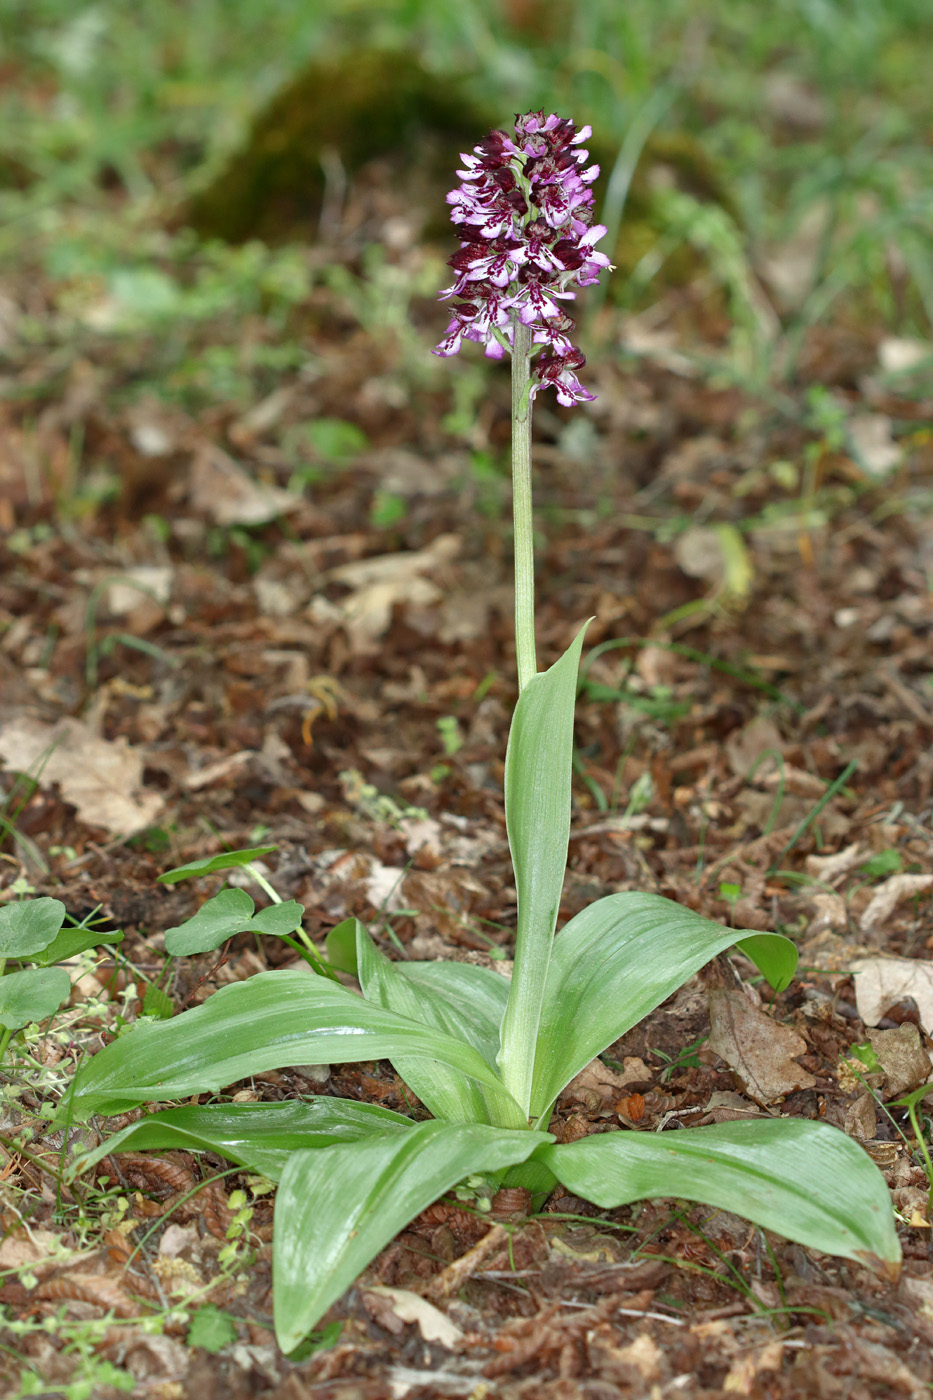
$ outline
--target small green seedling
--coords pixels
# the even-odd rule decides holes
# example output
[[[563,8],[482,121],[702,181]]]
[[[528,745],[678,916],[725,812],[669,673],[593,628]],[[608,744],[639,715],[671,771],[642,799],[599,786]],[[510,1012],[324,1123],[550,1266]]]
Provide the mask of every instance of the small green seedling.
[[[83,921],[79,924],[69,923],[65,905],[55,898],[42,898],[0,906],[0,1059],[5,1052],[14,1033],[33,1023],[44,1021],[58,1010],[71,993],[71,977],[66,969],[55,965],[98,945],[102,940],[101,934]],[[8,961],[35,965],[7,973]],[[122,932],[106,935],[106,943],[117,943],[123,938]]]

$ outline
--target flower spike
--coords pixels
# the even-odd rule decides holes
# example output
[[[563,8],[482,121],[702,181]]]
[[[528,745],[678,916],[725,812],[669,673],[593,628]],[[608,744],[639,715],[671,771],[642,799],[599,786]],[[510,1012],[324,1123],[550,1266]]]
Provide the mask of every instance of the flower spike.
[[[514,137],[495,129],[468,154],[462,154],[461,184],[447,195],[453,224],[459,228],[462,246],[448,261],[456,275],[452,285],[440,293],[440,299],[465,298],[452,307],[450,324],[434,353],[444,357],[457,354],[464,339],[484,345],[486,355],[499,360],[513,343],[515,323],[530,327],[536,360],[532,365],[531,399],[540,387],[554,387],[559,403],[567,406],[596,397],[583,388],[575,375],[586,359],[567,337],[575,325],[559,303],[576,298],[576,288],[596,284],[603,269],[611,266],[608,256],[594,250],[607,228],[591,224],[594,198],[591,186],[600,171],[598,165],[586,166],[588,152],[579,145],[592,134],[589,125],[577,130],[570,120],[538,111],[516,116]]]

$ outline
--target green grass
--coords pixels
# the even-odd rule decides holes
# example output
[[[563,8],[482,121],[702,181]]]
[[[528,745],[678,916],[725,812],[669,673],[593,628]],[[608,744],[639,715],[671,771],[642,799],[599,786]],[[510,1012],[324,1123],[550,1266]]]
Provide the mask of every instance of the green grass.
[[[803,326],[824,317],[845,298],[897,329],[923,331],[933,322],[933,279],[929,258],[933,203],[933,154],[924,135],[933,120],[928,74],[933,47],[933,13],[925,0],[794,0],[764,7],[756,0],[678,0],[661,7],[648,0],[590,0],[586,6],[554,3],[524,32],[508,26],[506,5],[489,0],[440,7],[427,0],[361,3],[291,0],[260,7],[251,0],[104,0],[8,0],[0,12],[0,38],[11,69],[0,106],[0,197],[5,252],[29,231],[68,249],[73,215],[112,214],[115,187],[124,191],[141,227],[242,140],[250,115],[309,59],[351,52],[363,27],[375,46],[419,51],[432,71],[463,77],[470,93],[507,119],[512,110],[542,103],[593,123],[597,143],[615,156],[638,127],[691,134],[714,163],[728,206],[717,227],[696,229],[697,208],[688,203],[671,208],[660,254],[662,265],[685,237],[712,246],[735,313],[743,316],[743,248],[790,237],[815,209],[825,218],[810,291],[795,314]],[[766,95],[777,74],[803,81],[823,109],[819,124],[793,131],[771,120]],[[130,277],[129,300],[170,311],[177,291],[143,236],[122,274]],[[715,206],[701,196],[700,223]]]

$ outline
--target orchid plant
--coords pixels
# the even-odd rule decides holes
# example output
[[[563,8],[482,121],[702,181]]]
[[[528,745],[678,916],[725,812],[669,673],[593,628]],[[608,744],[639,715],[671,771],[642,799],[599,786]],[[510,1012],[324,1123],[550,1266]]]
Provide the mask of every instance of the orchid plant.
[[[284,937],[301,956],[298,968],[265,972],[219,990],[202,1005],[164,1022],[134,1025],[80,1069],[63,1112],[76,1119],[197,1095],[216,1096],[243,1077],[294,1064],[389,1059],[424,1107],[408,1118],[375,1105],[322,1096],[280,1103],[195,1102],[142,1117],[84,1158],[81,1169],[122,1148],[212,1150],[277,1182],[273,1269],[275,1328],[281,1349],[291,1352],[392,1237],[428,1205],[469,1177],[489,1189],[524,1187],[538,1203],[558,1184],[606,1209],[648,1197],[673,1196],[741,1213],[758,1225],[820,1250],[896,1272],[900,1255],[887,1188],[871,1158],[842,1132],[822,1123],[765,1116],[682,1131],[605,1131],[563,1144],[548,1130],[557,1097],[572,1078],[718,953],[736,943],[777,991],[790,983],[797,952],[786,937],[724,928],[658,895],[628,891],[602,898],[555,931],[569,843],[574,703],[584,627],[552,667],[539,674],[535,658],[531,473],[531,409],[538,390],[551,386],[564,406],[593,398],[577,379],[585,358],[569,339],[574,323],[561,307],[610,265],[596,246],[606,229],[592,223],[594,166],[586,166],[588,127],[536,111],[517,118],[513,135],[494,130],[463,161],[459,185],[448,197],[462,245],[450,260],[457,277],[441,297],[458,299],[437,354],[453,355],[465,340],[481,343],[492,358],[512,355],[516,646],[519,689],[505,760],[505,811],[519,902],[512,977],[462,962],[391,961],[356,918],[331,933],[324,962],[301,930],[302,906],[279,901],[257,914],[244,890],[225,890],[165,941],[170,952],[204,951],[243,928]],[[162,878],[173,880],[251,861],[257,851],[195,862]],[[335,965],[357,977],[362,996],[335,978]]]

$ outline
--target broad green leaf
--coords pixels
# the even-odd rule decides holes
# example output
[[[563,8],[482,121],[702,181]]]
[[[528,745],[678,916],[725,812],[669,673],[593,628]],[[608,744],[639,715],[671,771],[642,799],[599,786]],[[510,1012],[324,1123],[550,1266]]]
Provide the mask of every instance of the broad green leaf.
[[[284,1171],[276,1200],[273,1275],[276,1335],[282,1351],[290,1352],[373,1258],[417,1214],[470,1173],[498,1171],[527,1158],[543,1142],[554,1141],[548,1135],[526,1131],[428,1121],[391,1137],[293,1154]]]
[[[505,764],[505,805],[508,834],[516,881],[518,905],[515,955],[510,992],[501,1032],[502,1043],[498,1061],[504,1083],[525,1112],[529,1112],[536,1041],[549,960],[565,872],[570,829],[573,723],[579,661],[585,625],[565,653],[549,670],[534,677],[522,690],[512,719]]]
[[[204,876],[229,869],[242,867],[278,849],[276,845],[269,845],[223,853],[215,856],[202,858],[162,873],[157,880],[162,883],[173,884],[185,879]]]
[[[243,889],[226,888],[209,900],[183,925],[167,929],[165,933],[165,948],[172,956],[191,955],[215,950],[230,938],[248,928],[254,913],[254,902]]]
[[[211,1150],[272,1180],[278,1180],[292,1151],[316,1148],[409,1130],[412,1121],[377,1105],[321,1096],[308,1101],[292,1100],[280,1103],[186,1105],[147,1116],[118,1133],[75,1162],[69,1177],[84,1173],[111,1153],[176,1148],[198,1151]]]
[[[125,936],[122,931],[107,931],[97,930],[84,926],[61,928],[57,935],[49,945],[40,952],[32,955],[30,960],[40,966],[47,967],[67,960],[85,951],[102,946],[112,946],[121,942]]]
[[[247,931],[270,936],[280,937],[292,935],[300,925],[305,907],[294,899],[269,906],[253,915],[249,922]]]
[[[668,899],[650,893],[624,892],[602,898],[576,915],[555,937],[547,980],[534,1065],[532,1115],[545,1114],[563,1088],[584,1066],[653,1010],[714,956],[736,942],[758,962],[766,955],[772,972],[782,966],[789,979],[796,963],[796,950],[791,942],[778,935],[748,934],[721,926]]]
[[[358,919],[351,916],[338,924],[326,935],[325,948],[327,961],[339,970],[356,977],[358,972],[356,953],[358,930],[364,927]]]
[[[571,1191],[606,1209],[646,1198],[679,1197],[743,1215],[756,1224],[809,1247],[859,1261],[895,1276],[901,1257],[888,1190],[882,1176],[864,1150],[842,1132],[825,1124],[793,1119],[766,1119],[716,1124],[700,1128],[661,1133],[622,1131],[593,1135],[570,1145],[542,1147],[537,1155]]]
[[[57,899],[42,897],[19,902],[6,904],[0,907],[0,958],[26,958],[45,949],[55,938],[61,928],[66,915],[65,905]]]
[[[357,962],[360,982],[366,999],[430,1026],[477,1048],[493,1071],[494,1056],[498,1046],[498,1023],[490,1024],[482,1006],[471,1005],[470,989],[482,986],[482,994],[489,995],[481,976],[471,982],[469,973],[483,971],[466,965],[440,964],[436,966],[468,968],[465,973],[449,978],[445,996],[441,981],[408,976],[408,964],[391,962],[377,947],[361,924],[357,928]],[[455,1069],[429,1061],[404,1057],[392,1059],[396,1069],[435,1117],[450,1122],[495,1123],[502,1127],[523,1128],[528,1124],[517,1104],[503,1089],[497,1094]]]
[[[41,1022],[56,1012],[71,993],[71,981],[68,972],[61,968],[33,968],[3,976],[0,980],[0,1025],[10,1031],[18,1030],[34,1022]]]
[[[71,1114],[78,1122],[98,1111],[121,1112],[140,1102],[166,1100],[202,1092],[216,1092],[240,1079],[275,1068],[304,1063],[342,1063],[410,1055],[449,1064],[495,1089],[502,1089],[497,1076],[472,1046],[368,1002],[336,983],[296,970],[277,970],[223,988],[202,1005],[164,1022],[134,1026],[78,1070],[68,1097]]]
[[[464,1016],[456,1031],[469,1041],[491,1064],[495,1064],[500,1042],[500,1029],[509,993],[509,978],[487,968],[468,963],[448,961],[417,962],[411,961],[400,965],[408,978],[425,989],[430,989],[456,1010],[462,1007]]]

